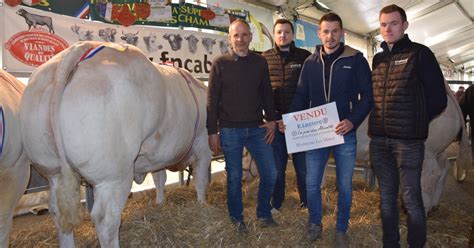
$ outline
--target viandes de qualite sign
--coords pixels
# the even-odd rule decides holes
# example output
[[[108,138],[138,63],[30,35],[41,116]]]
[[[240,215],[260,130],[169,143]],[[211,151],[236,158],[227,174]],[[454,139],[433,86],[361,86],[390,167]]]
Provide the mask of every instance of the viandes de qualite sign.
[[[25,64],[36,67],[44,63],[50,59],[55,55],[65,49],[69,46],[67,42],[59,36],[46,32],[39,31],[37,32],[23,31],[14,35],[5,43],[5,47],[11,54],[15,58]]]

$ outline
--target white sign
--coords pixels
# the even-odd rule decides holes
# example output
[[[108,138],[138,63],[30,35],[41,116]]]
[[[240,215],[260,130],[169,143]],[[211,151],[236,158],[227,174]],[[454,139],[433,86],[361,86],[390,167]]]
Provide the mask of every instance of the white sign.
[[[335,130],[336,124],[339,123],[339,118],[335,101],[327,104],[301,111],[286,114],[282,116],[286,128],[285,133],[286,142],[288,153],[294,153],[332,146],[344,143],[344,139],[342,135],[336,135]]]

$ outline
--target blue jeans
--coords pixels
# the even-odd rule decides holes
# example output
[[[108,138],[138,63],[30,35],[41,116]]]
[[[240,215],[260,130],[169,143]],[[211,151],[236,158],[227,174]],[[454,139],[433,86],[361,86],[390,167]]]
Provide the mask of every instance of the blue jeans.
[[[350,132],[344,136],[345,143],[339,145],[307,151],[306,154],[307,174],[306,178],[309,216],[309,223],[320,225],[322,218],[322,208],[321,185],[330,150],[332,149],[336,165],[336,180],[338,192],[338,196],[336,230],[340,232],[346,232],[348,228],[348,224],[350,216],[350,212],[352,201],[352,179],[356,158],[356,147],[357,143],[356,136],[356,132]]]
[[[229,214],[232,220],[237,221],[243,221],[242,183],[242,157],[244,145],[246,147],[256,162],[260,178],[258,194],[257,213],[257,218],[271,218],[271,211],[270,201],[276,178],[276,172],[273,154],[272,146],[265,143],[265,139],[266,129],[257,127],[255,128],[220,128],[220,134],[221,144],[226,162],[227,182],[227,201]]]
[[[272,197],[272,201],[271,204],[273,208],[280,209],[285,198],[285,174],[287,166],[288,158],[288,153],[284,134],[276,130],[275,137],[272,143],[273,151],[277,173],[276,181]],[[292,154],[292,158],[296,174],[298,192],[302,206],[307,206],[306,180],[306,168],[305,153],[303,152]]]
[[[393,139],[382,137],[376,137],[371,139],[370,146],[370,158],[372,167],[378,180],[380,192],[380,206],[383,231],[383,241],[384,247],[400,247],[398,195],[400,187],[401,188],[403,200],[407,211],[407,223],[408,231],[407,240],[410,247],[423,247],[426,241],[426,228],[425,211],[422,198],[421,179],[421,175],[424,156],[424,140],[407,140]]]

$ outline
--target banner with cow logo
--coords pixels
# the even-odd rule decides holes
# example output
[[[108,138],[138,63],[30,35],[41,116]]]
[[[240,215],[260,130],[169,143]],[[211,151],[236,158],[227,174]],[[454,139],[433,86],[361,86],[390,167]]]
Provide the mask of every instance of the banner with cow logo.
[[[5,6],[4,11],[5,15],[0,18],[0,24],[4,28],[3,46],[7,49],[2,53],[3,59],[3,64],[9,72],[30,72],[53,56],[77,41],[87,40],[128,43],[138,47],[152,60],[157,63],[171,62],[176,66],[184,68],[191,72],[194,76],[201,78],[207,78],[213,59],[220,55],[228,52],[227,43],[227,36],[187,30],[138,26],[125,27],[120,25],[107,24],[93,21],[88,21],[22,6],[11,7]]]

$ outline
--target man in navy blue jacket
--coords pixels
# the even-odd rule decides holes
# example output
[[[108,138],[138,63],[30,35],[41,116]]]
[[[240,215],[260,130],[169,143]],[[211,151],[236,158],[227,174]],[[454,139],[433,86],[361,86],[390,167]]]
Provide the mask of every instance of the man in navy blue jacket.
[[[361,52],[343,44],[340,40],[344,32],[341,18],[337,14],[329,13],[320,18],[318,35],[323,45],[317,47],[315,53],[308,57],[304,64],[294,99],[290,108],[290,112],[302,110],[333,102],[336,104],[340,120],[335,129],[336,134],[344,136],[344,143],[339,145],[307,151],[306,155],[307,173],[307,196],[309,215],[309,221],[305,237],[311,241],[321,238],[322,229],[321,220],[322,220],[321,183],[330,151],[332,149],[336,163],[336,169],[337,187],[339,192],[338,199],[338,209],[336,225],[336,247],[349,247],[347,234],[352,198],[352,179],[356,156],[356,130],[369,113],[373,105],[371,72],[367,61]]]

